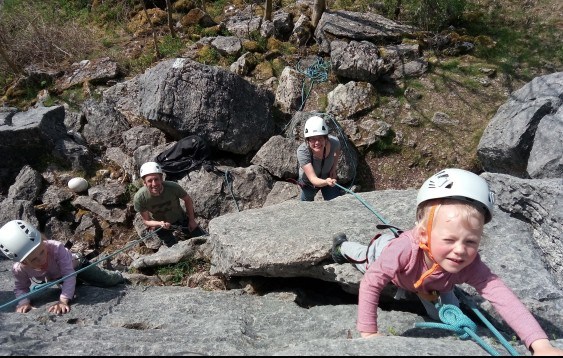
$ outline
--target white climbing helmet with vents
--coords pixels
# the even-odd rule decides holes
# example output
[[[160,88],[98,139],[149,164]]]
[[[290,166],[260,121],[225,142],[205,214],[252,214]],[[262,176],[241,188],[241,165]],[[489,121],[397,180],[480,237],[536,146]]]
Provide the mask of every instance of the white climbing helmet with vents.
[[[487,182],[481,177],[469,171],[453,168],[449,168],[436,173],[425,181],[418,192],[417,199],[417,206],[428,200],[442,198],[449,198],[466,201],[481,209],[485,214],[485,223],[489,222],[492,218],[492,214],[494,201],[494,195],[490,190]]]
[[[325,120],[318,116],[314,116],[309,118],[306,122],[304,129],[304,137],[307,138],[313,136],[321,136],[328,135],[328,127]]]
[[[41,241],[41,234],[34,226],[22,220],[12,220],[0,228],[0,250],[10,259],[19,262],[23,261],[34,249],[40,245]]]

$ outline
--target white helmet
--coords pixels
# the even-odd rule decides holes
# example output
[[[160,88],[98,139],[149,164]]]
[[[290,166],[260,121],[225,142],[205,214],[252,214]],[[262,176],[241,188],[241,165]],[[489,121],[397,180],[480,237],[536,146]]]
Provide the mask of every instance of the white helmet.
[[[441,171],[435,174],[425,181],[418,192],[417,199],[417,206],[428,200],[440,198],[451,198],[466,201],[476,206],[485,212],[485,224],[491,220],[494,201],[494,195],[489,189],[488,183],[482,178],[476,174],[465,170],[449,168]]]
[[[141,166],[140,170],[140,174],[141,178],[149,174],[163,174],[162,168],[161,168],[160,164],[159,164],[155,162],[146,162]]]
[[[324,119],[318,116],[314,116],[309,118],[306,122],[304,129],[304,137],[306,138],[314,136],[328,135],[328,128]]]
[[[0,230],[0,248],[5,255],[10,259],[19,262],[25,259],[34,249],[40,245],[41,241],[41,236],[40,232],[27,222],[20,220],[12,220],[4,225]]]

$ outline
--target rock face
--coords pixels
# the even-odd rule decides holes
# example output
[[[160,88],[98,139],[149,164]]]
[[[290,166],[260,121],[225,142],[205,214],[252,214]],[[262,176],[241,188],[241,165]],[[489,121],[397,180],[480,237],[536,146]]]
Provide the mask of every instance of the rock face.
[[[477,154],[486,171],[504,173],[523,178],[563,178],[563,154],[561,143],[563,124],[563,71],[551,74],[542,76],[536,78],[518,90],[511,94],[509,101],[501,106],[485,130],[479,144]]]
[[[46,306],[59,298],[57,288],[37,292],[33,299],[38,309],[25,314],[14,313],[11,262],[0,257],[0,352],[5,355],[312,355],[482,355],[485,351],[472,341],[461,341],[451,332],[416,327],[415,323],[429,320],[415,297],[394,301],[394,288],[389,286],[380,299],[379,325],[385,336],[370,340],[360,339],[355,327],[357,294],[362,275],[349,264],[337,265],[330,260],[331,237],[342,231],[352,240],[367,243],[379,230],[376,225],[386,222],[408,230],[414,223],[416,189],[351,193],[331,201],[300,202],[297,187],[285,181],[297,177],[296,147],[301,141],[299,129],[275,136],[274,94],[228,71],[180,58],[161,62],[143,74],[105,90],[99,102],[93,99],[84,103],[80,113],[73,113],[62,106],[33,108],[24,113],[10,108],[0,109],[0,185],[10,187],[0,199],[0,224],[18,217],[40,227],[48,235],[89,251],[107,247],[124,238],[123,227],[141,233],[142,225],[132,209],[130,194],[140,165],[186,134],[201,133],[215,150],[227,156],[214,171],[199,170],[178,181],[193,198],[196,215],[210,235],[164,248],[153,242],[143,241],[145,252],[125,252],[109,263],[120,270],[153,268],[176,263],[189,257],[206,258],[211,262],[210,274],[241,285],[217,292],[183,287],[158,287],[161,277],[143,278],[154,286],[143,287],[141,281],[109,289],[80,285],[70,313],[61,317],[47,313]],[[539,77],[517,91],[497,112],[480,141],[478,153],[497,200],[493,220],[486,226],[480,256],[508,284],[538,320],[556,346],[563,348],[563,238],[562,124],[563,72]],[[378,78],[381,70],[392,71],[387,62],[394,57],[417,61],[418,48],[396,48],[395,52],[383,51],[382,61],[365,62],[356,55],[373,47],[361,41],[394,42],[413,30],[375,16],[346,12],[325,12],[315,35],[322,51],[340,47],[339,68],[342,76]],[[369,146],[374,134],[391,131],[387,123],[372,121],[349,125],[345,147],[353,149],[343,155],[338,177],[344,182],[356,176],[356,147]],[[353,120],[369,108],[357,107],[369,94],[359,97],[370,83],[350,81],[349,90],[332,94],[329,106]],[[520,353],[528,353],[498,315],[470,286],[458,288],[467,294]],[[88,192],[74,193],[65,186],[73,176],[68,170],[92,171],[94,156],[111,169],[100,170],[90,179]],[[287,77],[277,99],[289,113],[295,110],[298,76],[285,71]],[[481,324],[476,333],[506,355],[490,331]],[[240,15],[245,29],[261,27],[261,17]],[[41,160],[48,153],[66,169],[47,167]],[[447,125],[455,120],[435,115],[435,125]],[[297,111],[291,124],[302,123],[308,114]],[[229,156],[246,158],[242,166]],[[424,69],[423,65],[411,67],[410,74]],[[274,25],[282,28],[284,15]],[[240,29],[234,21],[228,29]]]

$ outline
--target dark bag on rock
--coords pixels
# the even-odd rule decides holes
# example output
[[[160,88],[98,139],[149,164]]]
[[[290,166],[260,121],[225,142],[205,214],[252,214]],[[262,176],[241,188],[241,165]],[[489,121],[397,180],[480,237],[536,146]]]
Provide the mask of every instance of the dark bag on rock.
[[[202,166],[211,166],[211,162],[208,160],[211,154],[210,148],[207,142],[199,136],[195,135],[190,135],[180,140],[170,148],[162,152],[156,156],[155,161],[160,164],[163,171],[166,175],[166,179],[173,180],[178,180],[189,174],[189,172]]]

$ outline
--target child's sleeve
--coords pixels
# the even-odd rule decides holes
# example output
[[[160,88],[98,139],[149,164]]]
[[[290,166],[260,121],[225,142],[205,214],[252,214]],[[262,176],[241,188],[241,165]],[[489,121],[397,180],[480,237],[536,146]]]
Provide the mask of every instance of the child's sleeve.
[[[12,268],[12,272],[15,280],[14,293],[17,298],[30,292],[31,278],[27,274],[21,267],[20,263],[15,263]],[[18,305],[29,304],[31,299],[25,298],[18,302]]]
[[[60,271],[61,277],[66,276],[75,272],[73,264],[72,253],[62,245],[58,245],[55,252],[55,259],[57,262]],[[76,284],[76,275],[72,275],[72,276],[63,281],[61,293],[60,298],[63,299],[72,300],[74,297],[75,288]]]
[[[392,242],[397,245],[388,245],[378,258],[371,264],[361,280],[358,301],[358,318],[356,328],[361,332],[373,333],[378,332],[377,319],[377,311],[381,293],[385,287],[397,274],[409,259],[410,245],[408,240],[402,240],[396,239]]]
[[[484,298],[489,301],[504,320],[514,331],[523,342],[528,349],[532,343],[539,339],[547,339],[548,337],[537,321],[528,309],[505,283],[498,277],[483,263],[478,259],[475,275],[472,275],[473,278],[481,277],[482,279],[477,282],[469,282],[477,291]]]

